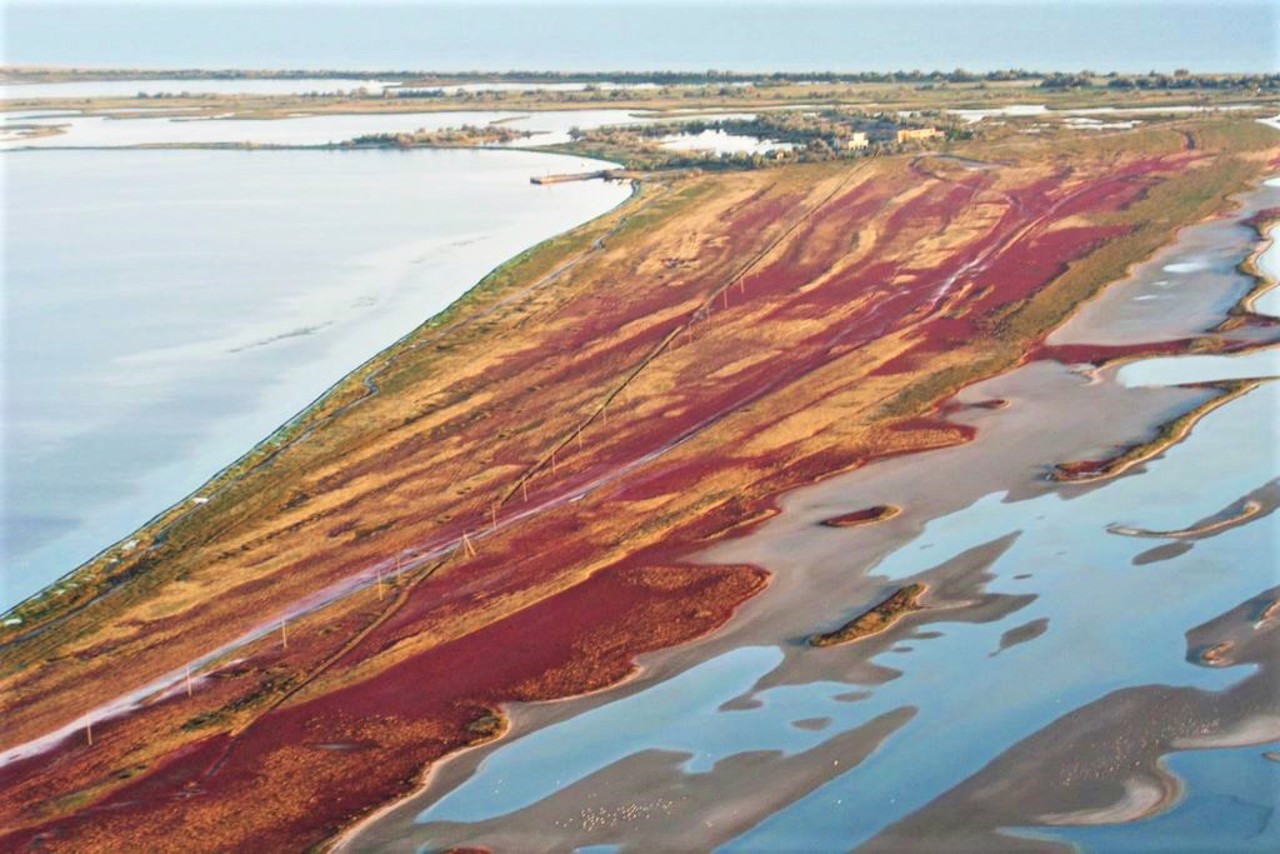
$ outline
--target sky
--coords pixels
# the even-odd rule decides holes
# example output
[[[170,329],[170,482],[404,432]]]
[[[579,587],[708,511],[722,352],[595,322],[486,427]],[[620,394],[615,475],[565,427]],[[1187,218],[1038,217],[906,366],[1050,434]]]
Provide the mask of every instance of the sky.
[[[642,70],[839,71],[1021,67],[1039,70],[1170,71],[1183,66],[1197,71],[1276,72],[1280,63],[1280,2],[1257,0],[1162,0],[1158,2],[1098,2],[1094,0],[909,0],[866,2],[699,0],[583,0],[553,3],[542,0],[438,0],[428,3],[317,3],[300,0],[247,4],[233,0],[207,0],[201,3],[41,2],[21,1],[4,4],[4,63],[153,68],[287,68],[377,70]]]

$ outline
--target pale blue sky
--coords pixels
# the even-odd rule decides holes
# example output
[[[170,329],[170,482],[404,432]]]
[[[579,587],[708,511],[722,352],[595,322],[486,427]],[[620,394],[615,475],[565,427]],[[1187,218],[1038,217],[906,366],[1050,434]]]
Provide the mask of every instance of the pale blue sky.
[[[207,0],[201,3],[27,2],[5,3],[4,60],[9,63],[93,66],[307,68],[442,70],[703,70],[709,68],[757,71],[1032,68],[1046,70],[1170,71],[1181,66],[1201,71],[1276,72],[1280,34],[1280,4],[1263,0],[1161,0],[1157,2],[1080,2],[1076,0],[1006,0],[1001,5],[978,0],[896,0],[892,2],[848,2],[705,0],[583,0],[551,3],[538,0],[440,0],[431,3],[321,4],[300,0],[247,4],[234,0]]]

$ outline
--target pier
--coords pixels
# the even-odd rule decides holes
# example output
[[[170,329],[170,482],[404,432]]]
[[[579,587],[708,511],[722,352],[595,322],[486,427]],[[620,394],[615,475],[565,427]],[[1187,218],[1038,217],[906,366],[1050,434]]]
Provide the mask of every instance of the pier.
[[[600,170],[592,172],[560,174],[530,177],[531,184],[542,185],[597,179],[611,180],[625,178],[623,170]]]

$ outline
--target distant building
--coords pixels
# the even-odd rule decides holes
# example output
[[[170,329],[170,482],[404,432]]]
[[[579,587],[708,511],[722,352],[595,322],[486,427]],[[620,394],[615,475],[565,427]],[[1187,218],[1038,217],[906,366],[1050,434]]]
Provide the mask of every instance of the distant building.
[[[853,132],[846,143],[846,149],[857,149],[866,148],[869,144],[868,136],[866,132]]]
[[[925,128],[904,128],[897,130],[896,137],[897,142],[902,143],[913,141],[928,140],[943,136],[942,132],[935,128],[931,127]]]

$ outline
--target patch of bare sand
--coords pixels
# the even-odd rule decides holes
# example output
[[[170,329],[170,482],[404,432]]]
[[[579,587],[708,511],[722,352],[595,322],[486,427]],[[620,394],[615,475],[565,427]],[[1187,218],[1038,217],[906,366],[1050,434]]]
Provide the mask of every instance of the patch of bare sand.
[[[1280,736],[1280,716],[1275,715],[1276,666],[1280,661],[1276,622],[1256,622],[1257,613],[1276,601],[1277,591],[1272,588],[1187,633],[1188,652],[1230,642],[1237,663],[1259,664],[1259,670],[1222,692],[1154,685],[1119,690],[1068,714],[1014,746],[975,775],[920,810],[888,828],[861,850],[871,851],[937,851],[968,847],[993,850],[1009,847],[1001,828],[1043,824],[1094,824],[1131,821],[1158,813],[1177,801],[1180,783],[1161,762],[1164,756],[1178,750],[1233,747],[1270,742]]]

